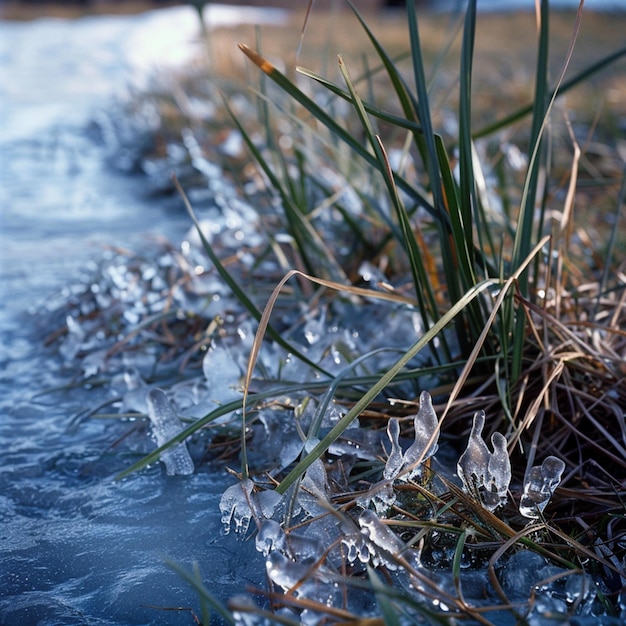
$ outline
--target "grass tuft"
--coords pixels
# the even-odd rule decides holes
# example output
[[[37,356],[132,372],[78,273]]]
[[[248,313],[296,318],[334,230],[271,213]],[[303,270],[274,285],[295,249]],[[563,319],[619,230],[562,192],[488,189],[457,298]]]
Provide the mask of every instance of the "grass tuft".
[[[327,519],[360,537],[368,527],[358,513],[375,505],[383,536],[396,536],[388,548],[370,538],[367,566],[348,557],[340,537],[316,557],[295,584],[270,587],[263,609],[236,598],[228,610],[290,624],[301,614],[315,615],[325,623],[404,623],[417,615],[427,623],[448,623],[451,617],[496,624],[502,610],[522,622],[536,609],[534,597],[511,597],[502,581],[508,560],[524,550],[559,568],[544,584],[558,586],[566,580],[594,581],[607,613],[616,612],[625,573],[626,376],[626,280],[618,230],[603,228],[606,244],[596,245],[581,176],[595,172],[584,152],[589,143],[560,99],[626,55],[622,48],[569,74],[584,19],[582,8],[569,20],[570,40],[564,57],[555,60],[550,52],[552,15],[548,0],[538,2],[533,103],[518,103],[479,129],[482,69],[476,62],[483,17],[469,1],[458,46],[454,28],[435,62],[423,42],[429,36],[414,2],[407,3],[405,51],[390,50],[351,2],[351,29],[360,29],[368,56],[339,53],[334,77],[301,67],[293,68],[241,43],[239,49],[258,74],[247,94],[254,106],[241,106],[242,89],[223,82],[221,131],[230,124],[240,136],[248,156],[226,159],[236,180],[249,189],[268,242],[257,248],[254,268],[272,266],[260,289],[250,274],[230,267],[219,239],[209,242],[180,182],[174,179],[213,268],[234,295],[242,313],[256,323],[240,397],[191,422],[179,435],[120,474],[123,478],[155,461],[164,450],[231,414],[236,422],[216,455],[240,461],[239,480],[255,479],[250,502],[270,490],[289,503],[280,519],[287,539]],[[486,435],[504,434],[513,471],[509,501],[494,514],[458,486],[450,461],[427,460],[420,476],[381,478],[389,454],[386,427],[396,417],[403,438],[415,435],[409,419],[421,390],[429,390],[436,403],[438,425],[430,440],[459,458],[476,410],[487,413]],[[251,461],[260,414],[280,406],[284,429],[293,426],[302,446],[285,467],[257,469]],[[297,341],[306,320],[332,318],[332,324],[346,325],[377,310],[385,316],[365,328],[379,339],[361,352],[338,341],[316,355]],[[529,523],[516,508],[531,469],[549,455],[564,460],[565,474],[547,509]],[[626,191],[623,168],[613,169],[602,181],[615,225],[620,224]],[[286,362],[296,358],[308,374],[290,381],[279,367],[271,373],[262,357],[268,346]],[[201,596],[203,620],[210,607],[232,623],[229,613],[203,588],[198,572],[184,574]],[[364,458],[337,453],[357,428],[369,438]],[[467,571],[487,571],[492,598],[473,597]],[[346,598],[372,590],[377,606],[366,617],[356,614]],[[317,494],[318,516],[296,516],[292,509],[300,493]],[[391,316],[399,313],[419,320],[396,341]],[[324,589],[331,581],[334,601],[319,602],[303,593],[309,584]],[[137,326],[127,340],[170,319],[168,311]],[[304,48],[315,13],[309,4],[298,46]],[[437,105],[452,83],[458,90],[454,108]],[[323,489],[312,480],[319,468],[335,477]],[[452,77],[442,61],[455,50],[457,71]],[[383,513],[376,504],[391,491],[394,498]],[[451,578],[429,577],[423,571],[439,572],[447,565]],[[259,532],[264,517],[249,504]],[[574,616],[584,601],[579,599],[566,608]],[[335,409],[338,414],[330,426],[327,417]],[[511,167],[513,153],[522,165]]]

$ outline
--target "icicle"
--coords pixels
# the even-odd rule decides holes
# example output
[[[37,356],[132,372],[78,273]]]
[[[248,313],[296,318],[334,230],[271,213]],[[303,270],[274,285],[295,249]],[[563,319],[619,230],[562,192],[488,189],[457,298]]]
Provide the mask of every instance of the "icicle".
[[[524,485],[524,489],[519,508],[520,513],[524,516],[533,519],[538,518],[547,505],[550,499],[560,482],[566,464],[560,459],[554,456],[549,456],[543,462],[541,466],[533,466],[529,472]]]
[[[399,443],[399,421],[395,418],[391,418],[388,423],[387,428],[387,433],[391,443],[391,450],[384,469],[383,472],[384,479],[393,479],[400,471],[403,465],[403,453]]]
[[[435,453],[438,447],[436,434],[438,429],[438,420],[432,404],[432,400],[430,395],[427,391],[422,391],[419,400],[419,410],[414,419],[415,441],[404,454],[404,467],[411,468],[406,479],[411,479],[421,475],[421,467],[425,461]]]
[[[457,466],[457,472],[463,483],[465,491],[473,495],[486,508],[491,511],[506,502],[508,488],[511,478],[511,469],[508,455],[506,438],[501,433],[493,433],[491,440],[494,449],[491,453],[482,437],[485,420],[485,411],[478,411],[474,414],[473,423],[466,449],[459,459]]]
[[[168,400],[166,394],[160,389],[156,388],[149,391],[147,395],[147,402],[148,414],[151,421],[153,433],[159,448],[181,432],[182,425],[176,413]],[[185,443],[181,442],[173,445],[161,454],[160,460],[164,463],[167,475],[177,475],[192,474],[194,470],[194,465]]]
[[[459,459],[457,465],[457,472],[463,483],[467,492],[477,494],[479,487],[484,484],[490,453],[482,437],[482,432],[485,421],[485,415],[484,411],[478,411],[474,413],[473,422],[466,450]]]

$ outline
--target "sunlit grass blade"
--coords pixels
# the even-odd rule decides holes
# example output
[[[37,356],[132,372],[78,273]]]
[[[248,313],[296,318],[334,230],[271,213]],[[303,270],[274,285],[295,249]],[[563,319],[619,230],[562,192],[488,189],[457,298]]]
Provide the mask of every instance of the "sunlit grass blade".
[[[371,115],[377,118],[381,121],[388,123],[396,127],[405,129],[415,133],[419,133],[423,132],[420,124],[411,120],[384,110],[364,100],[362,101],[364,109]],[[299,73],[317,82],[329,91],[347,101],[351,102],[352,98],[348,90],[343,89],[334,83],[320,75],[306,68],[300,66],[296,68]],[[354,80],[355,85],[360,81]]]
[[[329,129],[332,135],[347,144],[351,149],[368,163],[376,168],[376,161],[374,155],[364,147],[360,142],[321,107],[302,91],[272,64],[260,55],[241,43],[239,47],[246,56],[251,60],[291,97],[298,102],[321,123]],[[426,197],[404,179],[396,174],[396,184],[422,207],[433,215],[436,211]]]

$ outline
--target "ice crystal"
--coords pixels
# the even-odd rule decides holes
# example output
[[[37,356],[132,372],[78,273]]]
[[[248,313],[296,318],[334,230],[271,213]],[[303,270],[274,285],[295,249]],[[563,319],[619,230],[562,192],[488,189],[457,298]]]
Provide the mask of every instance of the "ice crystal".
[[[561,480],[562,474],[565,468],[565,463],[560,459],[554,456],[549,456],[543,462],[541,466],[533,466],[530,470],[524,484],[524,489],[519,508],[521,514],[532,519],[538,518],[547,505],[550,499]]]
[[[178,416],[169,401],[166,395],[161,389],[156,388],[149,391],[147,395],[147,403],[148,413],[152,426],[153,433],[158,446],[162,446],[182,431],[182,425]],[[194,465],[184,441],[173,445],[161,453],[160,459],[165,464],[167,475],[179,475],[192,474],[194,470]]]
[[[501,433],[493,433],[491,440],[494,449],[491,453],[482,437],[485,420],[485,411],[477,411],[474,415],[473,422],[466,450],[459,459],[457,466],[457,471],[466,492],[471,494],[479,500],[485,508],[492,511],[500,505],[506,503],[508,487],[511,479],[511,469],[508,455],[506,438]]]

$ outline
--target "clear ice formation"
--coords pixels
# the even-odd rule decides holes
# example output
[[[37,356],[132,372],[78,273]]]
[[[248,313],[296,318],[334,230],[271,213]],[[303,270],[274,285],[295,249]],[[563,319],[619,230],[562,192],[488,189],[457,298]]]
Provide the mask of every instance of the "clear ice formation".
[[[146,399],[147,401],[148,415],[151,421],[153,434],[159,447],[163,445],[182,431],[182,425],[178,416],[169,401],[165,393],[161,389],[155,388],[148,392]],[[185,443],[181,442],[172,446],[162,453],[160,459],[165,465],[167,475],[185,475],[194,473],[194,465]]]
[[[419,554],[416,550],[408,549],[402,540],[396,535],[394,531],[382,522],[374,511],[366,509],[361,514],[358,520],[361,531],[370,546],[369,551],[374,564],[383,563],[391,570],[399,568],[398,557],[407,562],[414,568],[420,568]]]
[[[399,443],[399,436],[400,430],[398,418],[392,418],[388,420],[387,433],[392,446],[383,472],[383,477],[386,479],[392,479],[396,477],[401,470],[404,464],[404,455],[401,447]]]
[[[525,481],[523,493],[520,502],[519,510],[522,515],[528,518],[535,519],[540,517],[540,513],[544,510],[555,490],[559,484],[566,464],[560,459],[554,456],[549,456],[543,462],[541,466],[533,466],[529,472]]]
[[[220,501],[221,520],[224,526],[224,533],[229,534],[233,522],[235,532],[243,534],[247,532],[251,519],[254,517],[260,525],[273,516],[283,500],[281,495],[272,490],[264,490],[257,493],[254,490],[255,484],[251,479],[247,478],[225,490]],[[271,526],[266,531],[271,534]],[[260,540],[269,542],[271,538]]]
[[[457,472],[463,483],[464,490],[478,499],[486,509],[491,511],[507,501],[507,492],[511,477],[511,469],[508,455],[506,438],[500,433],[493,433],[491,440],[494,452],[490,452],[482,437],[485,420],[485,411],[477,411],[474,415],[473,422],[466,450],[459,459],[457,466]]]
[[[432,400],[430,395],[427,391],[422,391],[419,400],[419,409],[414,418],[414,434],[415,438],[414,442],[404,454],[404,466],[409,469],[409,478],[421,475],[421,465],[437,451],[438,425],[438,420],[432,404]]]
[[[393,418],[389,420],[387,431],[391,444],[391,450],[383,474],[384,478],[390,480],[397,477],[402,480],[410,480],[421,475],[422,464],[437,451],[438,427],[438,420],[432,404],[432,399],[428,392],[422,390],[419,400],[419,409],[414,418],[414,441],[408,449],[403,454],[399,441],[399,424],[397,419]]]
[[[220,510],[222,514],[221,520],[224,527],[225,534],[229,534],[232,524],[234,523],[235,532],[244,534],[247,532],[252,515],[251,507],[252,503],[251,497],[254,486],[252,479],[245,479],[226,489],[222,495],[220,502]]]
[[[241,372],[238,365],[228,349],[224,347],[218,346],[210,349],[204,357],[202,365],[204,375],[209,385],[209,399],[217,405],[221,404],[225,404],[241,397],[240,384]]]

